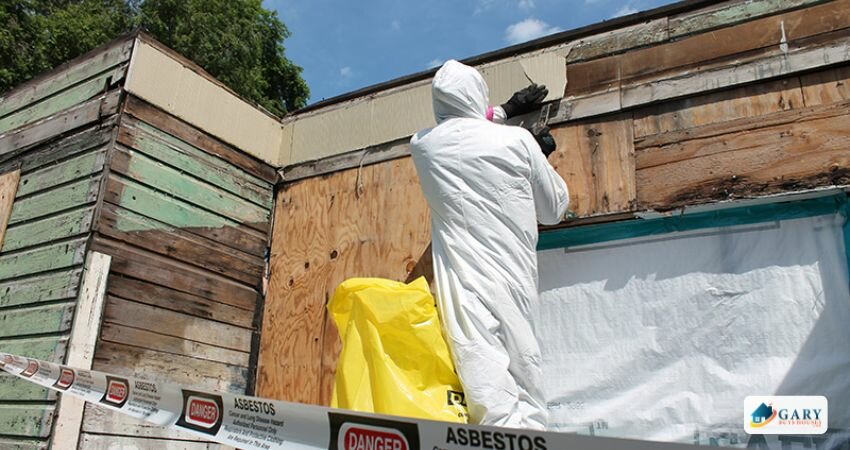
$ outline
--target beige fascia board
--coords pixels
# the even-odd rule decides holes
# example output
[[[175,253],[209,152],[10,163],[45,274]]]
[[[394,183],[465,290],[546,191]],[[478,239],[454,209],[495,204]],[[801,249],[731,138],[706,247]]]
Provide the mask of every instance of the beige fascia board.
[[[283,126],[293,138],[281,140],[280,159],[286,165],[316,160],[367,147],[397,140],[413,134],[419,130],[434,125],[431,96],[431,80],[427,79],[337,104],[317,110],[291,116],[284,120]],[[565,57],[570,48],[566,44],[508,58],[478,67],[490,87],[492,105],[506,101],[516,90],[529,85],[529,80],[549,86],[549,94],[546,101],[562,97],[566,84]]]
[[[281,160],[280,150],[283,133],[280,122],[273,116],[242,99],[190,63],[143,37],[138,37],[135,42],[125,87],[128,92],[187,122],[249,154],[275,167],[288,164]]]

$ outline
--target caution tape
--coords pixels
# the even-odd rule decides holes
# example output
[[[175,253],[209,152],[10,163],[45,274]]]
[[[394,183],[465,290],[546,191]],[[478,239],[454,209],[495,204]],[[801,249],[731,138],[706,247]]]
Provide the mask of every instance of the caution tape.
[[[608,449],[612,450],[675,449],[694,449],[703,447],[653,442],[458,424],[361,413],[221,392],[209,392],[176,385],[118,376],[98,371],[77,369],[48,362],[0,352],[0,368],[23,379],[157,425],[172,427],[207,440],[248,450],[292,449],[367,450],[513,450]]]

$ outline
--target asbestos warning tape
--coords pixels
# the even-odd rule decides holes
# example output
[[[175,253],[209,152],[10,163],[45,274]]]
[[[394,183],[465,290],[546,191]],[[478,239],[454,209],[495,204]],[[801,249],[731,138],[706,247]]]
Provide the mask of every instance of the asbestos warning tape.
[[[0,368],[23,379],[154,424],[172,427],[208,440],[248,450],[262,449],[405,450],[458,450],[462,449],[503,450],[608,449],[614,450],[673,449],[695,449],[701,447],[652,442],[457,424],[360,413],[220,392],[207,392],[171,384],[152,382],[90,370],[83,370],[0,352]]]

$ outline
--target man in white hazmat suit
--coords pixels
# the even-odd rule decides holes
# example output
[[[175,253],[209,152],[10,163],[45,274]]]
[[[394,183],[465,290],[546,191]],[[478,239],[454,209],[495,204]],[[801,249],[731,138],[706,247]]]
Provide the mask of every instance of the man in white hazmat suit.
[[[477,71],[456,61],[447,61],[433,79],[433,106],[438,126],[418,132],[412,139],[411,153],[432,217],[432,247],[436,295],[454,361],[465,392],[471,420],[475,423],[527,429],[545,429],[548,415],[543,397],[539,346],[529,322],[529,306],[539,299],[536,248],[538,236],[537,223],[554,224],[561,220],[568,208],[568,191],[565,183],[550,165],[532,134],[523,128],[497,124],[487,120],[492,114],[488,107],[488,86]],[[553,151],[555,143],[546,132]]]

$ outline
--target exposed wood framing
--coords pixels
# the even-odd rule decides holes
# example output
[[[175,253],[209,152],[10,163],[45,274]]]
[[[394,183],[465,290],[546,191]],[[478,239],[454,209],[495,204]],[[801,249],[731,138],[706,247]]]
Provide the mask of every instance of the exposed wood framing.
[[[111,260],[110,256],[95,252],[90,252],[87,258],[73,326],[70,335],[66,364],[76,368],[91,369],[94,357],[96,340],[100,330],[100,325],[105,303],[107,279]],[[55,447],[76,449],[82,424],[85,401],[76,397],[62,396],[56,411],[55,428],[52,439]]]

